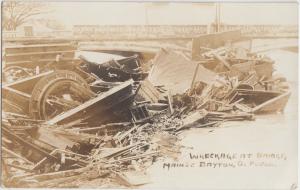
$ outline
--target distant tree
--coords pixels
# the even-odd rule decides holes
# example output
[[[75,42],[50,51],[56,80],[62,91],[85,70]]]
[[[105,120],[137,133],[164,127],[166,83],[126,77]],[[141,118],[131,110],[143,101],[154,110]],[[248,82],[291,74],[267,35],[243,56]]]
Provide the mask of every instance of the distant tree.
[[[3,29],[6,30],[12,31],[16,30],[17,27],[27,22],[34,16],[42,14],[48,12],[47,4],[44,2],[45,3],[40,2],[36,2],[16,1],[4,1],[2,5],[3,16],[2,25]]]

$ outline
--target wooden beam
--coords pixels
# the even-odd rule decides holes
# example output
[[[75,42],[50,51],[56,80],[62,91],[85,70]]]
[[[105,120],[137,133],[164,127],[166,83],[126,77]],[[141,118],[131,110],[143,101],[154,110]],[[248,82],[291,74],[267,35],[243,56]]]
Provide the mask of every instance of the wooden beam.
[[[13,139],[22,145],[27,146],[25,147],[30,147],[30,148],[35,150],[41,154],[54,160],[60,160],[54,156],[50,155],[49,153],[35,145],[36,144],[33,144],[25,140],[19,136],[15,134],[8,129],[6,127],[2,126],[2,130],[3,134],[4,135],[8,136],[12,141]]]
[[[21,84],[22,86],[24,82],[26,82],[30,81],[34,79],[39,79],[50,74],[54,72],[55,71],[48,71],[43,73],[42,73],[38,75],[36,75],[22,79],[11,83],[3,84],[2,88],[10,87],[14,88],[13,87]]]
[[[8,153],[9,154],[10,154],[26,162],[30,164],[32,164],[34,163],[30,161],[25,158],[10,150],[2,146],[2,150]]]
[[[3,91],[5,89],[16,94],[29,99],[31,98],[31,95],[21,91],[14,89],[10,87],[3,87]]]
[[[50,120],[46,122],[46,124],[51,125],[55,124],[64,120],[76,114],[76,113],[84,111],[84,110],[107,97],[133,84],[133,80],[129,80],[125,82],[115,87],[114,87],[108,91],[101,94],[95,98],[91,99],[75,108],[68,111],[62,114],[58,115]]]

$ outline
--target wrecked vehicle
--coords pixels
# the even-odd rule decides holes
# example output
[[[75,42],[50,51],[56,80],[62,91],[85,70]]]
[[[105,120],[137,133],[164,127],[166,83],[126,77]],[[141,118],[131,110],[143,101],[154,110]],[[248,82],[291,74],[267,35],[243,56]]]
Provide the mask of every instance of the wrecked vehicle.
[[[116,114],[109,114],[117,117],[123,110],[127,111],[128,107],[132,104],[134,96],[133,85],[133,81],[129,81],[135,73],[126,73],[124,70],[131,68],[128,63],[123,69],[119,68],[120,73],[113,73],[112,75],[122,76],[127,75],[116,83],[103,81],[92,75],[82,69],[80,60],[73,58],[74,54],[74,50],[71,51],[69,46],[55,44],[57,45],[33,45],[7,48],[5,57],[6,63],[6,69],[10,69],[16,66],[31,70],[33,74],[29,75],[25,75],[15,78],[17,71],[11,75],[11,73],[6,73],[7,82],[2,86],[3,94],[4,111],[17,113],[27,115],[34,119],[50,121],[51,124],[62,122],[68,113],[71,113],[66,111],[73,110],[71,115],[76,114],[68,122],[76,120],[81,121],[91,117],[90,113],[101,115],[98,122],[104,122],[110,119],[103,113],[109,110],[113,113],[113,109],[117,110]],[[126,58],[121,60],[120,64],[133,60],[136,64],[136,58]],[[110,71],[103,73],[98,73],[109,78]],[[79,113],[87,112],[88,117]],[[41,53],[45,49],[51,52]],[[21,61],[19,61],[22,57],[24,53],[25,58]],[[116,104],[109,104],[113,99]],[[72,110],[81,105],[80,109]],[[130,120],[130,114],[125,114]],[[8,80],[13,78],[13,82]],[[28,57],[31,61],[26,60]],[[59,115],[59,119],[55,117]],[[72,52],[72,56],[69,52]]]

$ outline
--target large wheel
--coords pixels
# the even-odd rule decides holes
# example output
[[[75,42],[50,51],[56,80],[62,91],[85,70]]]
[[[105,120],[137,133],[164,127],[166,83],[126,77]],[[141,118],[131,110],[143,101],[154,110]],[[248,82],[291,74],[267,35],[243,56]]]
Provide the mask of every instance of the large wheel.
[[[48,120],[56,116],[81,104],[91,98],[94,94],[85,80],[81,76],[74,72],[65,70],[61,70],[53,73],[41,79],[35,86],[33,90],[29,106],[29,111],[32,117],[36,119]]]

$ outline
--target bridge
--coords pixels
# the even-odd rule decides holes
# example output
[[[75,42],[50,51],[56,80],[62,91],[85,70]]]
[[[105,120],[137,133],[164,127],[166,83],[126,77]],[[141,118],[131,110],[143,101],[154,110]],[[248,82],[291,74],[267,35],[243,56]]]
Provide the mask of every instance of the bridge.
[[[253,40],[252,44],[253,44],[251,49],[253,50],[251,51],[258,53],[267,51],[277,49],[296,48],[294,49],[298,48],[298,40],[296,39],[260,39],[261,40],[257,39],[258,40]]]

